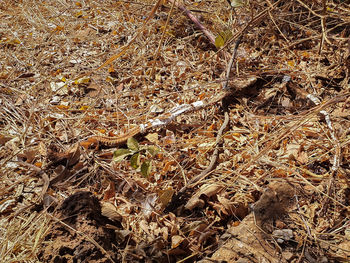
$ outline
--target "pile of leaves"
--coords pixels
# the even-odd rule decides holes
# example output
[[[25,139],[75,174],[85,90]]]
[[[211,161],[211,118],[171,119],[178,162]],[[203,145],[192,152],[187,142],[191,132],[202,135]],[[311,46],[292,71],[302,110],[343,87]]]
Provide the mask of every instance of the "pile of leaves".
[[[6,0],[0,2],[0,173],[2,184],[0,188],[0,262],[209,262],[348,262],[350,258],[350,147],[349,71],[350,67],[350,6],[347,1],[282,1],[193,1],[114,1],[110,0],[60,1]],[[123,138],[117,145],[106,145],[89,139],[98,137]],[[136,127],[148,127],[139,133],[128,135]],[[229,124],[225,126],[225,114],[229,115]]]

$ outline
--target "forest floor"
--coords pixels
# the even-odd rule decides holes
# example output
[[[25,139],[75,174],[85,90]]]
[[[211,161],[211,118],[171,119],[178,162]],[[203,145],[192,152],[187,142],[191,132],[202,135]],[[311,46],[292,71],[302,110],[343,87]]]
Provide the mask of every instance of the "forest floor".
[[[349,82],[350,60],[350,1],[333,0],[295,1],[272,0],[242,1],[211,0],[161,1],[142,0],[130,1],[98,0],[65,1],[3,0],[0,6],[0,262],[7,262],[340,262],[350,262],[350,89]]]

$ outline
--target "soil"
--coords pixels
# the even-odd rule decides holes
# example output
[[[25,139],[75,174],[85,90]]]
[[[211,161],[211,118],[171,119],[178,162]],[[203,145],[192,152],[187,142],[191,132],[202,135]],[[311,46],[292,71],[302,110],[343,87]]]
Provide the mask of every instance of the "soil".
[[[39,254],[39,259],[44,262],[52,262],[56,263],[71,262],[98,262],[109,263],[114,261],[118,261],[118,251],[116,247],[117,242],[114,230],[106,225],[115,225],[109,219],[101,215],[101,207],[98,199],[89,192],[78,192],[65,199],[61,206],[55,214],[56,219],[45,239],[48,240],[54,240],[54,242],[48,242]]]

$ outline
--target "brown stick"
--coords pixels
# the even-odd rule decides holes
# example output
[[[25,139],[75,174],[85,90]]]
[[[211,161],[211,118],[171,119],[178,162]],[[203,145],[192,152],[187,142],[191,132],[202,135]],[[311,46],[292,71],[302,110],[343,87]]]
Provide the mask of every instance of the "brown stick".
[[[204,33],[213,45],[215,45],[215,37],[208,29],[203,26],[200,22],[190,11],[186,9],[183,5],[179,4],[177,0],[169,0],[169,2],[174,3],[181,11],[185,12],[188,17],[189,17],[191,21],[195,23],[198,28]]]

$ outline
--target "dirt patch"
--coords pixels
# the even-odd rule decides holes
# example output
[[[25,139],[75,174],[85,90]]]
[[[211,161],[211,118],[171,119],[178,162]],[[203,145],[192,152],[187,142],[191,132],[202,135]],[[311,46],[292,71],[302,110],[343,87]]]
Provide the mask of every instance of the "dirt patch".
[[[48,242],[47,246],[43,248],[39,255],[39,259],[45,262],[108,262],[117,261],[117,256],[118,252],[113,244],[116,244],[116,240],[114,230],[106,228],[107,224],[114,223],[101,215],[101,207],[99,201],[89,192],[77,192],[64,200],[64,201],[57,213],[57,223],[53,225],[45,240],[55,242]]]

